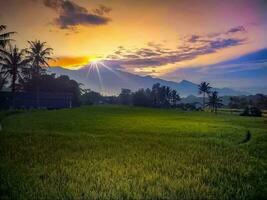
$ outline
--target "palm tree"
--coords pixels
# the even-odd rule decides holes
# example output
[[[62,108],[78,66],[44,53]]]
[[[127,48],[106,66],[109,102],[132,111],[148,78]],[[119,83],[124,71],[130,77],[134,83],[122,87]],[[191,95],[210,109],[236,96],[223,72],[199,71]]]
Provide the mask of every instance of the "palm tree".
[[[32,74],[33,76],[37,76],[41,75],[41,74],[44,69],[45,68],[49,67],[48,60],[54,60],[50,57],[52,54],[53,49],[46,46],[46,42],[42,42],[38,40],[34,41],[29,41],[27,42],[31,45],[30,46],[29,50],[26,50],[27,55],[28,53],[27,57],[31,62]]]
[[[205,95],[210,93],[211,88],[212,88],[209,83],[205,82],[202,82],[199,86],[199,94],[203,94],[203,111],[205,108],[205,104],[206,106],[205,99]]]
[[[7,83],[7,76],[4,76],[4,70],[3,72],[1,68],[0,75],[0,92],[2,90]]]
[[[18,87],[18,82],[23,80],[22,75],[22,71],[24,67],[26,67],[28,60],[25,59],[24,55],[25,51],[24,50],[20,50],[15,46],[16,47],[9,46],[8,50],[0,49],[0,52],[2,56],[0,60],[0,65],[2,66],[2,70],[1,72],[4,78],[10,78],[11,82],[11,84],[10,86],[12,91],[13,105],[14,107],[14,99],[15,93]]]
[[[9,32],[1,33],[2,32],[6,29],[6,26],[4,25],[0,25],[0,45],[0,49],[4,49],[5,47],[12,39],[10,39],[10,36],[13,34],[15,34],[15,32]],[[7,85],[7,77],[4,72],[1,65],[0,66],[0,90],[2,90],[2,88],[3,88],[6,83]],[[0,53],[0,58],[2,61],[2,57]]]
[[[13,34],[15,34],[15,32],[9,32],[1,33],[3,31],[6,29],[6,26],[2,25],[0,25],[0,43],[0,47],[3,48],[5,47],[7,43],[8,43],[13,39],[10,39],[10,36]]]
[[[54,60],[50,57],[52,54],[53,49],[49,47],[46,46],[46,42],[42,42],[38,40],[34,41],[28,41],[28,42],[30,46],[29,50],[26,50],[27,56],[27,57],[30,61],[31,66],[30,73],[31,79],[35,81],[35,85],[36,101],[36,106],[39,107],[39,79],[45,69],[45,68],[49,67],[49,65],[48,60]]]
[[[222,102],[222,98],[218,96],[218,92],[216,91],[215,91],[210,94],[212,95],[209,95],[209,100],[208,104],[211,108],[212,106],[213,113],[214,111],[217,116],[217,108],[223,105],[221,102]]]

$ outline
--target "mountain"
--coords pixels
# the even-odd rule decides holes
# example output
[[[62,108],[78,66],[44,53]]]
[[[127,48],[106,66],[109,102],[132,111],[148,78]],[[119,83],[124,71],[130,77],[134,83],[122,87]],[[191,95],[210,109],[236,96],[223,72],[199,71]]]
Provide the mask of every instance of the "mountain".
[[[59,67],[53,67],[49,69],[49,73],[54,73],[57,75],[66,75],[80,83],[82,83],[84,88],[88,88],[108,95],[119,94],[122,88],[126,88],[135,91],[140,88],[151,88],[153,84],[158,83],[168,86],[178,91],[181,96],[195,95],[196,97],[198,94],[198,85],[189,81],[185,80],[179,82],[169,81],[149,76],[143,76],[137,75],[120,70],[116,69],[110,69],[106,67],[90,68],[86,67],[76,70],[71,70]],[[247,93],[233,90],[228,88],[221,88],[223,89],[215,88],[221,95],[247,95]]]

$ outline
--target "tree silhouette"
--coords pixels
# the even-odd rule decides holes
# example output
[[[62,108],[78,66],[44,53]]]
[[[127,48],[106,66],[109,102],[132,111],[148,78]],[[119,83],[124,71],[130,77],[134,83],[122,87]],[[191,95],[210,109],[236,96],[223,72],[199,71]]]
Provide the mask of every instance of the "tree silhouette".
[[[0,64],[2,67],[2,71],[0,72],[4,75],[3,76],[11,79],[11,86],[10,84],[12,91],[13,102],[14,104],[14,99],[15,93],[18,88],[20,80],[21,81],[23,81],[22,72],[23,68],[27,66],[28,60],[24,57],[25,52],[24,50],[20,50],[15,46],[16,47],[12,47],[11,44],[7,50],[0,49],[0,52],[2,56],[0,60]]]
[[[177,103],[177,102],[181,100],[181,99],[179,95],[176,90],[172,90],[171,93],[171,103],[174,107]]]
[[[204,110],[206,105],[205,100],[205,95],[210,93],[211,88],[212,88],[209,83],[205,82],[202,82],[199,86],[199,94],[203,94],[203,102],[202,107],[203,105],[203,110]]]
[[[4,49],[5,47],[12,39],[10,39],[10,36],[16,32],[7,32],[1,33],[2,32],[5,30],[6,30],[6,26],[2,25],[0,25],[0,45],[0,49]],[[2,90],[2,89],[7,83],[7,76],[3,74],[5,74],[2,70],[2,66],[0,66],[1,67],[0,74],[0,90]],[[0,53],[0,59],[2,58]]]
[[[4,25],[0,25],[0,44],[0,48],[4,48],[12,39],[10,39],[10,36],[13,34],[15,34],[15,32],[7,32],[1,33],[2,32],[5,30],[6,30],[6,26]]]
[[[26,50],[27,56],[27,57],[30,61],[31,67],[29,72],[30,78],[31,79],[35,82],[36,104],[36,106],[39,107],[39,80],[41,75],[44,74],[45,74],[45,68],[49,67],[48,60],[54,60],[50,57],[52,54],[53,49],[49,47],[46,46],[46,42],[42,42],[38,40],[34,41],[28,41],[28,42],[30,46],[29,50]]]
[[[42,42],[38,40],[34,41],[29,41],[27,42],[31,45],[30,46],[29,50],[26,50],[27,56],[31,63],[31,72],[33,76],[40,76],[45,70],[45,68],[49,67],[48,61],[50,60],[54,60],[51,57],[53,49],[49,47],[46,46],[46,42]]]
[[[208,104],[211,108],[212,106],[213,113],[214,111],[216,115],[217,113],[218,106],[219,107],[223,105],[221,102],[222,102],[222,98],[218,96],[218,92],[216,91],[212,92],[209,96],[209,99]]]
[[[122,87],[121,92],[118,97],[120,103],[124,105],[131,105],[132,99],[132,93],[130,89],[127,89],[123,88]]]
[[[7,78],[8,77],[4,76],[4,71],[1,70],[0,73],[0,92],[4,87],[7,83],[8,83]]]

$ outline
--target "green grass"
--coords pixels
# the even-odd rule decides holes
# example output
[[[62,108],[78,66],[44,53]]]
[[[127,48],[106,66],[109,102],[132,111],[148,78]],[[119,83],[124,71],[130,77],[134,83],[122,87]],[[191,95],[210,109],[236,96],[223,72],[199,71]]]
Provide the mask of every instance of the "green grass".
[[[9,116],[2,121],[3,130],[0,134],[0,199],[162,199],[261,199],[267,197],[267,124],[266,119],[235,116],[227,114],[216,116],[212,113],[163,110],[113,106],[97,106],[95,107],[84,107],[70,110],[40,111],[27,112]],[[251,140],[242,144],[248,130],[252,133]]]

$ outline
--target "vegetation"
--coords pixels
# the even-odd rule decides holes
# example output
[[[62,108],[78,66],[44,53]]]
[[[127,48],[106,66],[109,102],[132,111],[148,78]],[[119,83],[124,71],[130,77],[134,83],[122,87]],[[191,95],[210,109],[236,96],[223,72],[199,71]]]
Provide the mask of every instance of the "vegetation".
[[[72,109],[49,111],[34,111],[8,116],[2,121],[3,129],[0,135],[0,199],[264,199],[267,194],[267,169],[267,138],[266,133],[267,125],[262,118],[244,117],[228,115],[220,115],[216,116],[207,112],[179,112],[171,110],[113,106],[91,106]]]
[[[28,49],[20,50],[15,46],[13,47],[11,44],[11,39],[8,37],[15,32],[8,32],[0,35],[0,89],[8,85],[12,90],[12,95],[6,94],[1,94],[0,96],[4,98],[0,101],[1,103],[0,108],[7,108],[12,107],[16,108],[15,101],[15,93],[18,92],[35,93],[36,108],[39,108],[39,104],[40,92],[46,93],[57,94],[63,94],[61,93],[71,94],[73,97],[72,102],[73,106],[80,106],[80,95],[81,91],[80,86],[76,81],[70,79],[66,76],[61,76],[57,77],[53,74],[47,74],[46,69],[49,65],[48,61],[53,59],[51,57],[53,49],[47,46],[45,42],[42,42],[38,40],[34,41],[28,41],[29,45],[30,45]],[[7,27],[3,26],[0,26],[0,31],[4,30]]]
[[[241,96],[236,96],[230,97],[230,101],[228,105],[229,108],[234,109],[244,109],[248,107],[256,107],[260,109],[265,110],[267,109],[267,96],[262,94],[255,94],[257,95]]]
[[[217,92],[215,91],[213,91],[209,96],[209,100],[207,104],[213,109],[211,110],[217,114],[218,107],[222,106],[223,104],[221,103],[222,101],[221,97],[219,97]]]
[[[262,116],[262,113],[260,109],[256,107],[248,107],[244,109],[244,111],[239,115],[243,116],[247,116],[260,117]]]
[[[211,89],[210,84],[206,82],[202,82],[199,86],[199,94],[203,94],[203,105],[202,103],[203,107],[203,111],[205,109],[206,105],[205,99],[207,98],[205,96],[206,94],[209,95]]]
[[[0,63],[1,67],[1,73],[2,71],[4,77],[8,78],[9,77],[11,78],[11,82],[12,96],[14,97],[15,92],[18,90],[19,84],[19,83],[23,81],[22,73],[23,69],[27,64],[27,60],[24,59],[24,52],[23,50],[19,50],[15,45],[15,47],[9,46],[9,48],[8,50],[4,50],[0,49],[0,54],[1,52],[2,56]]]
[[[9,32],[1,33],[6,30],[6,26],[2,25],[0,25],[0,48],[3,48],[11,41],[13,40],[10,38],[14,33],[15,35],[15,32]]]
[[[11,41],[11,35],[12,35],[16,32],[9,32],[1,33],[2,32],[6,29],[6,26],[2,25],[0,25],[0,46],[0,50],[3,50],[7,44],[8,43]],[[1,69],[0,71],[0,90],[2,90],[2,89],[7,83],[7,76],[4,75],[4,71],[3,73]],[[2,61],[2,57],[0,52],[0,61]]]
[[[38,40],[34,41],[29,41],[27,42],[31,45],[30,46],[29,50],[26,50],[26,51],[28,55],[27,57],[31,63],[30,69],[30,73],[33,78],[35,76],[38,77],[42,74],[45,74],[45,72],[44,68],[49,67],[48,61],[53,59],[51,57],[53,49],[49,47],[46,46],[46,42],[42,42]]]
[[[177,103],[180,101],[180,97],[177,91],[176,90],[172,90],[170,87],[166,86],[162,86],[158,83],[157,83],[153,85],[151,89],[150,88],[144,89],[140,89],[136,92],[132,92],[130,89],[126,89],[122,88],[121,92],[117,97],[115,96],[106,96],[108,97],[103,96],[96,92],[89,90],[85,90],[81,97],[82,101],[85,105],[89,105],[102,103],[107,104],[112,104],[129,105],[147,107],[162,108],[166,108],[177,107]]]
[[[40,93],[40,83],[41,79],[44,80],[41,76],[46,74],[46,68],[49,67],[48,61],[53,59],[49,56],[51,56],[53,49],[46,46],[46,42],[42,42],[38,40],[34,41],[28,41],[29,45],[30,45],[29,50],[26,50],[27,54],[27,57],[29,61],[30,66],[27,70],[26,77],[25,76],[26,81],[32,83],[31,86],[34,87],[36,98],[36,104],[38,108],[39,106],[39,100],[40,96],[39,91]]]

